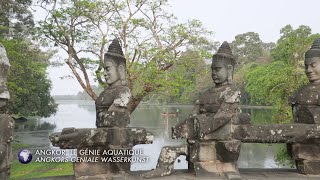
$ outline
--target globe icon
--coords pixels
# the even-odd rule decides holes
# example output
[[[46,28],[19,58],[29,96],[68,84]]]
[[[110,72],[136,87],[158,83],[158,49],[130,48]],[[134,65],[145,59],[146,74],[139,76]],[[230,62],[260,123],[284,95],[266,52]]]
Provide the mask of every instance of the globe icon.
[[[20,151],[19,151],[18,155],[18,159],[22,164],[26,164],[30,163],[32,159],[32,155],[30,151],[25,149],[24,149]]]

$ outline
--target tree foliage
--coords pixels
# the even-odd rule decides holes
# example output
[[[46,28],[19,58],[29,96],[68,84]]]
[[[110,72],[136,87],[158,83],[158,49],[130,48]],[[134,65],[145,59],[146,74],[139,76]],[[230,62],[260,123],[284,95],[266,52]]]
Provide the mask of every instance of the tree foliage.
[[[271,51],[275,46],[275,44],[271,42],[267,43],[263,42],[260,38],[258,33],[252,32],[245,32],[247,33],[240,34],[236,36],[234,41],[232,41],[231,46],[233,53],[237,58],[238,60],[238,64],[240,67],[245,64],[258,61],[262,56],[268,56]]]
[[[50,94],[51,84],[46,75],[47,61],[49,59],[48,54],[45,53],[31,43],[20,39],[18,40],[7,40],[1,39],[0,43],[4,45],[6,49],[8,57],[10,61],[11,67],[9,72],[8,83],[8,87],[11,97],[8,104],[9,113],[14,114],[25,116],[36,116],[47,117],[56,112],[57,106],[54,101]]]
[[[29,8],[33,0],[0,0],[0,43],[2,43],[6,49],[11,66],[9,73],[8,86],[11,97],[8,104],[9,113],[25,116],[40,116],[47,117],[56,112],[57,105],[54,102],[50,94],[51,82],[47,79],[46,71],[51,55],[50,51],[46,52],[41,51],[30,39],[33,38],[32,33],[34,25],[33,18]]]
[[[290,24],[281,29],[281,37],[277,42],[277,46],[271,53],[272,58],[272,63],[266,65],[258,66],[249,70],[249,71],[246,75],[247,82],[246,87],[246,91],[250,93],[253,103],[274,105],[274,109],[273,118],[274,122],[281,123],[292,121],[292,115],[291,108],[288,103],[288,99],[296,90],[307,82],[307,78],[304,74],[303,64],[304,60],[304,54],[310,47],[313,40],[320,35],[316,34],[312,34],[311,29],[307,26],[300,26],[294,30]]]
[[[189,104],[194,102],[199,96],[201,92],[202,92],[210,86],[213,86],[211,75],[210,64],[205,62],[205,61],[197,51],[188,50],[183,52],[179,58],[181,59],[175,64],[167,71],[167,81],[171,83],[170,88],[164,89],[160,88],[151,93],[152,101],[156,101],[166,103],[185,103]]]
[[[32,2],[32,0],[1,0],[0,3],[0,36],[3,37],[19,38],[24,37],[31,32],[31,29],[34,25],[33,17],[31,12],[30,12],[29,8]]]
[[[235,36],[235,40],[232,41],[231,46],[234,55],[237,59],[237,64],[236,71],[234,75],[234,79],[235,83],[242,92],[241,101],[242,103],[247,104],[250,102],[250,95],[246,92],[245,88],[246,80],[245,75],[249,69],[255,66],[262,64],[268,63],[271,61],[271,57],[270,52],[275,46],[275,44],[271,42],[267,43],[262,41],[258,33],[252,32],[248,32]]]
[[[200,21],[196,20],[191,20],[186,23],[178,23],[174,15],[168,12],[168,0],[113,0],[109,1],[99,0],[94,1],[84,0],[52,0],[38,4],[49,13],[40,23],[39,29],[39,33],[45,35],[44,39],[57,45],[67,53],[68,57],[65,61],[82,87],[94,100],[97,96],[92,89],[92,86],[89,80],[89,75],[90,70],[95,72],[97,80],[100,84],[104,84],[102,77],[103,63],[104,54],[108,43],[114,38],[117,37],[121,40],[127,62],[127,75],[129,83],[129,87],[132,92],[131,99],[129,103],[131,112],[135,109],[144,96],[155,90],[164,90],[177,85],[172,81],[167,81],[178,78],[174,73],[165,73],[171,66],[180,60],[181,52],[186,49],[190,49],[200,52],[202,56],[209,56],[207,50],[212,50],[213,43],[205,38],[212,33],[205,29]]]

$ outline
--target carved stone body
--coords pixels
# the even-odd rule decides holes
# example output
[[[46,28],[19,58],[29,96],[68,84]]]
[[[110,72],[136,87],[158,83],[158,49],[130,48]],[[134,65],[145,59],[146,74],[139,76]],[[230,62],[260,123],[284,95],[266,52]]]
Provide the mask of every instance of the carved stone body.
[[[294,122],[302,124],[313,124],[320,125],[320,102],[319,98],[320,94],[320,39],[316,39],[313,43],[312,47],[305,54],[305,72],[310,84],[303,87],[294,95],[291,102],[293,110]],[[306,141],[299,143],[295,143],[291,145],[288,145],[289,151],[296,162],[297,169],[302,173],[307,174],[320,174],[320,157],[317,155],[320,154],[320,141],[319,137],[313,142],[308,140],[308,136],[305,137]],[[319,127],[315,130],[313,130],[313,134],[319,134],[320,130]]]
[[[295,95],[292,99],[292,104],[294,117],[294,121],[295,123],[316,124],[320,124],[320,84],[308,84],[300,89]]]
[[[99,96],[95,102],[96,108],[96,126],[99,127],[127,127],[127,126],[130,122],[129,112],[128,112],[127,108],[130,96],[130,91],[128,87],[124,86],[119,86],[117,87],[107,87]]]
[[[0,114],[0,179],[6,179],[8,178],[10,173],[10,169],[12,158],[12,156],[11,143],[13,139],[14,121],[11,117],[5,114]]]
[[[228,174],[238,174],[237,161],[240,151],[241,142],[232,138],[232,133],[237,123],[239,123],[238,116],[240,112],[239,106],[240,92],[232,83],[232,78],[235,61],[228,43],[224,42],[218,51],[213,57],[212,68],[212,77],[215,87],[209,89],[202,94],[197,101],[191,115],[185,120],[172,128],[172,139],[187,139],[188,144],[180,146],[166,146],[162,148],[160,156],[158,160],[157,168],[142,175],[146,178],[169,175],[172,173],[175,160],[179,155],[186,155],[188,163],[189,171],[195,171],[197,176],[205,176],[203,175],[218,176]]]
[[[14,124],[14,120],[9,116],[6,114],[6,106],[7,102],[10,97],[6,83],[7,83],[8,70],[10,66],[8,58],[4,47],[0,44],[0,179],[8,179],[9,177],[10,171],[10,167],[12,159],[11,143],[13,139]]]
[[[126,85],[126,62],[119,42],[116,38],[109,47],[108,51],[105,55],[104,70],[104,74],[107,86],[99,96],[95,102],[96,108],[96,124],[97,128],[88,128],[84,129],[68,128],[63,129],[61,133],[55,133],[49,136],[53,145],[65,149],[75,149],[79,152],[86,149],[94,151],[122,150],[132,150],[133,146],[139,144],[152,143],[153,136],[143,128],[127,127],[130,122],[130,114],[128,109],[128,105],[131,94],[129,89]],[[105,158],[109,157],[113,158],[117,158],[117,156],[109,155],[99,155],[99,157],[93,155],[85,155],[78,153],[78,158],[95,158],[97,157],[99,162],[75,162],[74,165],[75,176],[91,176],[105,174],[112,176],[114,175],[126,173],[130,171],[130,162],[102,162],[100,158]],[[119,158],[130,158],[130,156],[123,156]]]

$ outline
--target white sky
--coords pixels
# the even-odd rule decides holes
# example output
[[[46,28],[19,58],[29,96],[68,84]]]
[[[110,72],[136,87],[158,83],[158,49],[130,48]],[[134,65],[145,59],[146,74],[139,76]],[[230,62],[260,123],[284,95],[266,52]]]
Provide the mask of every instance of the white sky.
[[[252,31],[258,33],[262,41],[267,42],[276,42],[280,35],[280,29],[290,23],[295,29],[300,25],[307,25],[311,28],[313,33],[320,33],[320,13],[319,9],[320,5],[320,0],[169,0],[173,13],[177,16],[179,21],[185,22],[189,19],[197,19],[203,22],[204,26],[215,32],[213,39],[220,42],[225,41],[231,42],[236,35],[243,33]],[[59,77],[72,73],[65,65],[64,67],[55,68],[51,68],[48,70],[50,79],[52,80],[52,95],[75,94],[82,89],[76,80],[74,79],[61,80]]]

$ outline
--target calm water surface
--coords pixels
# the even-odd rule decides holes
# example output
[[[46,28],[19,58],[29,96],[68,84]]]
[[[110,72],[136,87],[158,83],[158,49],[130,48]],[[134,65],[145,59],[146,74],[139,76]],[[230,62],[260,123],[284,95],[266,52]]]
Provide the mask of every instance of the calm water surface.
[[[170,138],[171,132],[171,127],[185,119],[189,114],[191,112],[192,106],[184,105],[170,105],[166,106],[152,105],[145,105],[141,104],[133,113],[131,116],[131,122],[130,126],[135,127],[143,127],[154,134],[154,140],[153,144],[148,144],[138,145],[133,148],[138,149],[142,149],[145,156],[150,156],[148,163],[133,163],[131,166],[131,170],[148,170],[156,167],[157,160],[162,146],[169,145],[175,145],[184,144],[186,140],[174,140]],[[41,148],[52,148],[48,139],[48,135],[53,132],[58,132],[67,127],[84,128],[95,128],[95,107],[93,101],[72,101],[65,100],[63,101],[56,101],[59,105],[57,113],[55,115],[48,118],[42,118],[35,121],[35,124],[25,123],[16,123],[19,131],[17,134],[18,141],[22,143],[31,144],[34,149]],[[241,148],[241,152],[238,164],[240,168],[272,168],[283,167],[276,164],[274,160],[275,151],[280,147],[279,145],[257,144],[243,144]],[[269,122],[271,113],[271,110],[257,110],[247,109],[242,111],[250,113],[255,124],[265,124]],[[184,156],[180,156],[175,164],[175,169],[187,169],[187,163]],[[179,113],[178,117],[170,117],[161,115],[162,112],[176,112],[178,108]],[[54,124],[54,127],[49,124]]]

